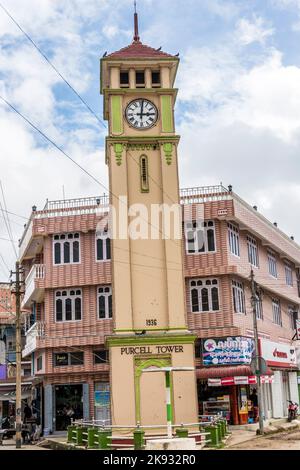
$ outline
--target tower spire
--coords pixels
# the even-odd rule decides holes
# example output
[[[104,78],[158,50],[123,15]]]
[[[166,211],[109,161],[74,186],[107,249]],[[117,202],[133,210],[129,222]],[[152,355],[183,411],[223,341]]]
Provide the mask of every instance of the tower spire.
[[[136,0],[134,0],[134,42],[138,42],[140,41],[139,32],[138,16],[137,9],[137,4]]]

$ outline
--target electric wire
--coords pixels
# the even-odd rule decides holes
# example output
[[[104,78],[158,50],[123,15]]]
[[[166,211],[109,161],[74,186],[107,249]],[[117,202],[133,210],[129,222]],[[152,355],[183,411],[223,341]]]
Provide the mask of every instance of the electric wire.
[[[22,33],[34,47],[50,66],[71,90],[88,110],[106,130],[107,127],[105,124],[97,115],[87,103],[80,95],[70,83],[62,74],[43,51],[15,19],[7,9],[0,3],[0,7],[13,22]]]
[[[31,127],[37,132],[60,152],[68,159],[78,167],[95,182],[99,185],[106,191],[110,194],[117,198],[127,209],[127,205],[120,196],[118,196],[115,194],[83,167],[78,163],[59,146],[49,137],[34,124],[3,97],[0,94],[0,99],[11,109],[16,113]],[[147,220],[141,217],[141,219],[145,220],[151,227],[159,231],[163,236],[164,234],[160,228],[156,227]],[[171,243],[175,243],[174,240],[170,239]]]
[[[95,182],[107,191],[109,189],[105,186],[97,179],[83,167],[70,156],[48,136],[36,126],[10,103],[3,97],[0,94],[0,99],[9,107],[16,113],[31,127],[37,132],[47,141],[52,145],[68,159],[72,162],[79,168]]]
[[[4,220],[6,227],[8,232],[9,238],[11,242],[16,259],[18,257],[15,245],[13,241],[13,236],[11,227],[10,220],[8,216],[7,211],[6,201],[3,188],[2,181],[0,181],[0,185],[2,196],[5,212],[2,211],[2,205],[0,201],[0,206]],[[4,215],[4,214],[6,214],[6,219]]]

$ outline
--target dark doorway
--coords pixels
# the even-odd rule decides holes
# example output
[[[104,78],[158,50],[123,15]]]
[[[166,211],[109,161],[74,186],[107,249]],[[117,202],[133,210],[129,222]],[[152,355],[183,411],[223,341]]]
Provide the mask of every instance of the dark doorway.
[[[65,431],[70,424],[75,420],[83,418],[83,388],[82,384],[78,385],[67,385],[55,386],[55,411],[56,425],[55,427],[56,431]]]

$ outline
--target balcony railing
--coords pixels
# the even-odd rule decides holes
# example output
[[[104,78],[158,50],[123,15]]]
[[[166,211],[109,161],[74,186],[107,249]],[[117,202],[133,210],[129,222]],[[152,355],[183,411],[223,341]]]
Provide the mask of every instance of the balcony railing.
[[[100,213],[107,212],[109,208],[109,197],[106,193],[101,196],[71,199],[51,201],[47,201],[43,210],[39,211],[34,207],[31,215],[19,243],[20,259],[22,257],[33,235],[33,221],[36,219],[49,218],[61,216],[82,215],[90,214],[98,212]]]
[[[35,281],[42,280],[45,278],[45,265],[41,264],[36,264],[38,265],[33,265],[25,280],[25,292],[22,304],[23,308],[27,304],[33,300],[38,301],[42,289],[43,291],[43,287]]]
[[[45,323],[40,321],[34,324],[26,333],[26,339],[25,346],[22,352],[22,357],[25,357],[29,355],[34,351],[36,350],[37,346],[37,339],[42,338],[45,336]]]
[[[188,204],[218,201],[223,200],[228,200],[232,199],[232,191],[229,189],[221,185],[216,185],[214,186],[209,186],[197,187],[181,189],[180,192],[180,202],[185,205]]]
[[[70,199],[51,201],[47,201],[43,211],[55,211],[63,209],[72,209],[84,208],[93,206],[108,206],[109,202],[109,196],[106,194],[98,197],[92,197],[80,198]]]

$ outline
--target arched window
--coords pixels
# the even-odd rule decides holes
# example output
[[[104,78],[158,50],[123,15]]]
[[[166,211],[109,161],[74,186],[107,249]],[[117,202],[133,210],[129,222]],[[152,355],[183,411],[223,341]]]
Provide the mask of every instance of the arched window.
[[[104,229],[98,232],[96,232],[96,260],[99,261],[106,261],[111,259],[111,243],[110,232],[109,232],[107,227],[104,228]]]
[[[63,264],[80,263],[80,233],[69,233],[67,234],[54,235],[53,239],[54,257],[54,264],[56,265]]]
[[[142,155],[140,158],[140,173],[141,187],[141,191],[144,192],[149,192],[149,184],[148,165],[148,158],[146,155]]]
[[[80,288],[76,290],[72,289],[71,290],[57,291],[55,295],[55,306],[56,322],[77,321],[81,320],[82,316],[82,292]]]
[[[98,288],[98,315],[99,319],[108,319],[112,318],[112,291],[111,286],[102,286]]]
[[[194,254],[214,252],[216,251],[215,229],[215,225],[214,221],[203,221],[188,221],[184,224],[186,244],[186,250],[188,254]]]
[[[195,279],[190,281],[190,292],[191,300],[192,312],[196,313],[201,312],[208,312],[217,311],[220,309],[219,302],[219,293],[218,280],[210,278],[208,279]]]

